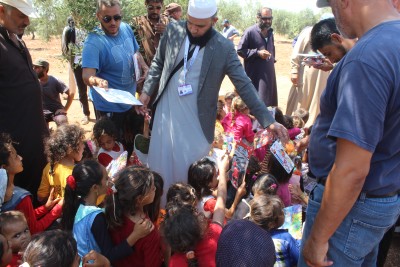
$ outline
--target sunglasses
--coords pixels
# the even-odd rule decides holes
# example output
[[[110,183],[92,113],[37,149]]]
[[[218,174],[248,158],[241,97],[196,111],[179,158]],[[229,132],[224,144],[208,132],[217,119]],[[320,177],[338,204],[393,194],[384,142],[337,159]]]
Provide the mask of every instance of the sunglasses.
[[[162,7],[160,6],[154,6],[151,5],[147,6],[147,9],[151,11],[155,9],[160,10],[161,10]]]
[[[117,15],[111,16],[107,15],[103,17],[102,20],[106,23],[112,22],[111,21],[113,18],[115,22],[116,20],[116,22],[122,19],[122,16],[121,15]]]
[[[271,16],[269,17],[260,17],[261,20],[273,20],[273,17]]]

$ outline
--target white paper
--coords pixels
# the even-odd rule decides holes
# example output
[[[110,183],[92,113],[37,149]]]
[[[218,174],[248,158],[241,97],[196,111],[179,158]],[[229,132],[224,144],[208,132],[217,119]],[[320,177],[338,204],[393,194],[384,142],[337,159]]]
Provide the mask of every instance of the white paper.
[[[102,88],[94,86],[93,87],[103,98],[109,102],[116,103],[132,105],[143,105],[140,101],[135,98],[131,93],[121,90],[109,88],[107,91],[103,88]]]

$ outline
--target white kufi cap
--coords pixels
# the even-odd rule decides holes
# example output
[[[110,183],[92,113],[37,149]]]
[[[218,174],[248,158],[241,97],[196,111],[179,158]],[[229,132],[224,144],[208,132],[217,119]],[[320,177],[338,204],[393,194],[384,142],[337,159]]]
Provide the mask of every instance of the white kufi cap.
[[[190,0],[188,6],[188,15],[194,18],[199,19],[203,19],[210,18],[214,15],[215,15],[217,11],[217,7],[216,0]]]
[[[35,12],[35,10],[32,3],[32,0],[0,0],[0,2],[4,3],[17,9],[27,16],[32,17],[37,17],[37,15]]]

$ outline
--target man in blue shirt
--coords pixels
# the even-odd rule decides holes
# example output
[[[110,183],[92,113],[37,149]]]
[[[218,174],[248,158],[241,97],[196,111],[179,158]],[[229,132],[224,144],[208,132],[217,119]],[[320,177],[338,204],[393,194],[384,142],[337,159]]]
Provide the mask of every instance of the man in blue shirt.
[[[116,0],[99,0],[97,3],[97,11],[96,16],[100,23],[100,27],[93,32],[89,34],[84,44],[82,58],[83,78],[85,83],[91,87],[90,91],[96,111],[96,118],[109,117],[116,125],[120,132],[120,137],[125,136],[126,130],[125,123],[128,116],[135,116],[135,112],[132,112],[132,106],[126,104],[114,103],[110,103],[102,97],[93,88],[93,86],[100,87],[105,89],[110,88],[126,91],[135,96],[137,83],[143,82],[148,68],[139,52],[139,47],[130,26],[120,20],[122,20],[120,1]],[[134,55],[136,55],[143,74],[140,79],[136,79],[134,63]],[[127,127],[132,127],[130,123]],[[137,129],[132,129],[132,131],[137,131]],[[139,117],[134,119],[141,119]]]
[[[396,221],[400,213],[400,200],[399,196],[400,184],[399,174],[400,170],[400,136],[398,132],[400,125],[400,77],[398,71],[400,67],[400,55],[398,49],[400,45],[400,16],[391,1],[371,0],[317,0],[317,7],[331,6],[339,29],[345,38],[358,38],[358,42],[335,67],[328,80],[327,86],[321,97],[321,112],[314,125],[310,140],[309,151],[309,160],[310,168],[317,178],[318,183],[311,193],[307,211],[307,215],[303,237],[303,249],[298,266],[371,266],[375,266],[379,243],[385,233]]]
[[[230,20],[225,19],[222,24],[223,24],[224,27],[221,33],[224,37],[232,41],[233,42],[235,37],[239,36],[239,33],[236,28],[231,25],[229,21]]]

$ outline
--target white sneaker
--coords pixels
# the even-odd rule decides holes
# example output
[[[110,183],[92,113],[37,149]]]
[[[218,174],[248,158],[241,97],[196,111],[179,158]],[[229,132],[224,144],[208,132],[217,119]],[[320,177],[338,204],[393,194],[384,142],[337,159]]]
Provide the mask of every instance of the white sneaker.
[[[89,123],[89,116],[84,116],[81,121],[81,124],[84,125],[85,125]]]

